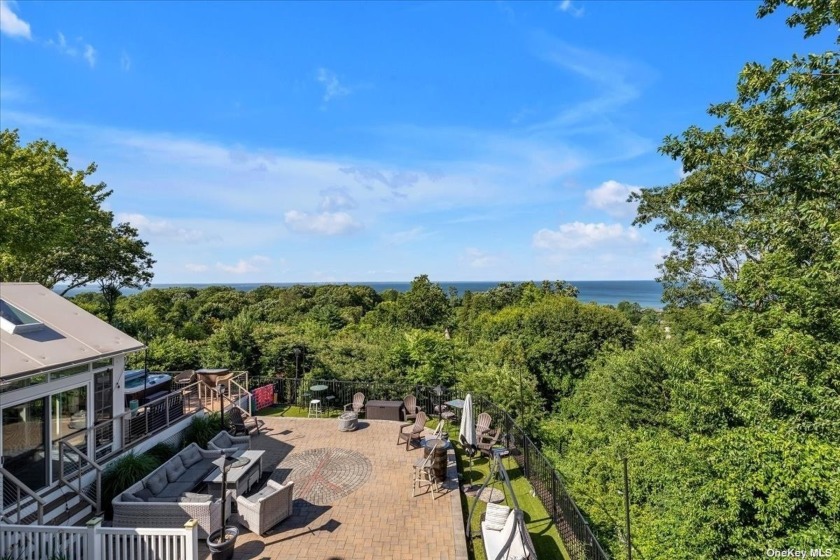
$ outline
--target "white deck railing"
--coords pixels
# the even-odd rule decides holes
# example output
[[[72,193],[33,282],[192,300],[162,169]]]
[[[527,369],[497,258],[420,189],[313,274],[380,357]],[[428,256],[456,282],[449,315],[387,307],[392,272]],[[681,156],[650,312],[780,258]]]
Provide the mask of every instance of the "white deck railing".
[[[191,520],[182,528],[171,529],[141,528],[136,529],[102,527],[100,517],[89,522],[86,527],[72,527],[25,525],[0,525],[0,557],[10,557],[16,560],[43,560],[51,557],[72,560],[198,560],[198,542],[197,521]]]

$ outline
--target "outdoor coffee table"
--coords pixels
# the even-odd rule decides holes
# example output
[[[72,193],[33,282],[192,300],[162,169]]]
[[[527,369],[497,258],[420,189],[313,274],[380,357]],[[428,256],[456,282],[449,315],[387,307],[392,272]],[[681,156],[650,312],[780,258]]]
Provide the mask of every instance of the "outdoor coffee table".
[[[259,480],[262,472],[262,458],[264,451],[249,450],[233,455],[237,458],[244,458],[250,460],[245,466],[231,469],[227,475],[227,490],[234,490],[234,497],[241,495],[250,490],[251,486]],[[204,480],[208,486],[208,491],[214,495],[221,493],[222,472],[218,469],[214,469]]]

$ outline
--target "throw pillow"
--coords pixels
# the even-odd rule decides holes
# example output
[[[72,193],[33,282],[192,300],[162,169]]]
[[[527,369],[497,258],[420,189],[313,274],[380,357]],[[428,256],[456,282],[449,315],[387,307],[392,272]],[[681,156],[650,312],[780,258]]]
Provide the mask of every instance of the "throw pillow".
[[[136,496],[132,493],[128,492],[124,492],[122,496],[122,501],[125,502],[144,502],[144,500]]]
[[[202,456],[197,445],[193,444],[184,449],[179,455],[182,461],[183,465],[187,468],[202,460]]]
[[[143,488],[134,494],[137,498],[143,501],[150,501],[154,496],[151,491],[147,488]]]
[[[489,503],[486,510],[485,517],[485,524],[488,529],[499,531],[503,529],[506,521],[510,512],[510,508],[504,505]]]
[[[232,446],[232,442],[228,433],[224,432],[220,432],[216,437],[216,441],[215,442],[218,447],[223,448],[227,448]]]
[[[152,494],[156,496],[158,494],[167,486],[168,482],[165,469],[158,469],[156,472],[149,476],[145,482],[145,487],[150,490]]]
[[[165,464],[166,475],[169,482],[176,482],[178,479],[186,470],[184,466],[180,457],[176,455]]]

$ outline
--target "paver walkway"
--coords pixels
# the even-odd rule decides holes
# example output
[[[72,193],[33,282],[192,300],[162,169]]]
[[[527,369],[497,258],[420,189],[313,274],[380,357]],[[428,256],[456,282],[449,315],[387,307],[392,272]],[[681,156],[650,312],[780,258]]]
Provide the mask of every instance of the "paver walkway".
[[[266,434],[252,438],[252,449],[264,449],[263,466],[275,480],[295,479],[294,515],[273,528],[264,538],[241,527],[234,560],[460,560],[463,556],[463,543],[456,548],[456,526],[463,524],[459,507],[456,507],[458,487],[434,501],[428,493],[412,498],[413,463],[423,454],[421,449],[405,450],[405,445],[396,445],[399,422],[360,419],[360,429],[353,432],[339,432],[337,419],[314,419],[261,417],[265,422]],[[302,478],[302,485],[294,476]]]

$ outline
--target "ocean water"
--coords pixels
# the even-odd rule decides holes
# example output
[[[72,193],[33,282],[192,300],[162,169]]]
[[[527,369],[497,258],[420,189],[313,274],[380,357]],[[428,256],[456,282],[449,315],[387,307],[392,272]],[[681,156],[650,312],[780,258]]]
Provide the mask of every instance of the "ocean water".
[[[582,302],[593,302],[604,305],[616,305],[622,301],[636,302],[643,307],[662,309],[662,287],[658,282],[651,280],[634,280],[632,281],[574,281],[570,283],[579,289],[578,299]],[[450,287],[454,287],[460,296],[468,290],[475,293],[487,291],[499,285],[500,281],[460,282],[438,282],[447,294]],[[390,289],[403,292],[410,290],[410,282],[345,282],[350,285],[366,285],[381,293]],[[159,284],[153,283],[152,288],[188,287],[203,288],[218,284]],[[242,291],[249,291],[266,284],[262,283],[231,283],[226,285]],[[82,292],[97,291],[98,287],[93,285],[70,290],[67,295],[72,296]],[[282,287],[288,287],[296,284],[323,285],[329,283],[268,283],[267,285]],[[122,294],[128,295],[140,291],[135,289],[125,289]],[[541,281],[534,282],[539,286]],[[55,290],[60,291],[58,285]]]

